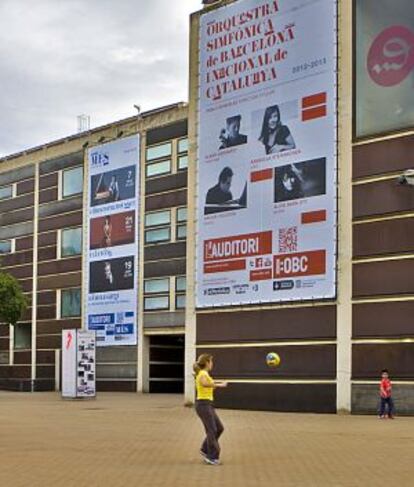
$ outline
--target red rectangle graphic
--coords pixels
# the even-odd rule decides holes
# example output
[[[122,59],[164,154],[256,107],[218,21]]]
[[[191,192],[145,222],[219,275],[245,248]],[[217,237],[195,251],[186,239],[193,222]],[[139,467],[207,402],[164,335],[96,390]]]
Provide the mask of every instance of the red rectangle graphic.
[[[323,117],[327,115],[327,109],[326,105],[322,105],[314,108],[307,109],[302,111],[302,121],[307,121]]]
[[[273,168],[267,168],[269,169],[258,170],[260,171],[255,171],[251,173],[251,182],[257,182],[265,180],[268,180],[273,178]]]
[[[272,269],[257,269],[259,270],[254,270],[250,271],[250,281],[255,281],[272,279]]]
[[[326,210],[316,210],[318,211],[314,211],[303,213],[301,215],[301,223],[304,224],[309,224],[326,221],[327,215],[327,214]]]
[[[327,94],[326,92],[322,92],[317,94],[312,95],[302,98],[302,108],[305,108],[314,107],[318,105],[326,104],[327,100]]]
[[[204,262],[219,261],[263,255],[272,253],[272,234],[271,230],[266,232],[262,232],[232,236],[204,241]]]
[[[302,276],[321,275],[326,273],[326,250],[318,250],[312,251],[290,254],[274,255],[274,279],[286,278],[290,278]]]
[[[204,265],[204,274],[215,273],[233,271],[242,270],[246,270],[246,259],[240,259],[238,260],[233,260],[222,262],[208,263]]]

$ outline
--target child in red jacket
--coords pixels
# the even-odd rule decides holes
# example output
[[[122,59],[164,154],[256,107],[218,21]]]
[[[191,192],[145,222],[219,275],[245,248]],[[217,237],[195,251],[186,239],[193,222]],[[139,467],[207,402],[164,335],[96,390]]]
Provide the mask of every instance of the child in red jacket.
[[[381,402],[380,413],[380,418],[383,419],[387,417],[385,413],[386,409],[386,406],[388,406],[388,417],[393,420],[394,406],[392,396],[392,387],[391,382],[389,378],[389,374],[387,369],[383,369],[381,374],[380,391],[380,398]]]

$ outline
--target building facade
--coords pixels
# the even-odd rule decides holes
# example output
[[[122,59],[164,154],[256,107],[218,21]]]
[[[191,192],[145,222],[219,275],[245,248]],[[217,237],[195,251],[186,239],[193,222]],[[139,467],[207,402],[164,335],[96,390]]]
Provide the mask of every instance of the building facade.
[[[256,2],[241,0],[215,2],[191,16],[189,105],[180,104],[150,112],[0,160],[0,248],[3,255],[2,268],[17,277],[32,303],[24,318],[14,329],[5,323],[0,326],[0,387],[21,390],[49,390],[59,387],[61,329],[82,326],[82,227],[84,223],[85,185],[81,180],[86,148],[138,132],[141,136],[140,266],[139,270],[138,345],[98,348],[97,379],[98,390],[154,392],[184,392],[186,403],[194,400],[192,365],[197,353],[212,353],[215,358],[215,376],[231,383],[217,394],[217,404],[222,407],[286,411],[375,413],[377,406],[380,369],[390,369],[398,411],[402,414],[414,414],[414,219],[414,189],[408,184],[397,184],[405,170],[414,169],[414,108],[412,92],[414,33],[414,8],[409,0],[386,1],[362,0],[335,2],[337,53],[336,94],[337,138],[335,296],[329,299],[300,300],[278,303],[197,307],[196,257],[200,225],[197,214],[199,137],[217,137],[199,132],[200,62],[200,26],[204,16],[234,5],[269,4],[283,8],[282,2]],[[268,352],[277,352],[283,361],[277,371],[268,368],[264,358]]]

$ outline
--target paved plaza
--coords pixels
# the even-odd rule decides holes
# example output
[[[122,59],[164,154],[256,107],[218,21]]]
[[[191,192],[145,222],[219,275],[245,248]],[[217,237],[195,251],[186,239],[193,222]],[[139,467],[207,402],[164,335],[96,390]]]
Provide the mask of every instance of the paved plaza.
[[[288,414],[227,410],[218,411],[226,428],[222,441],[222,467],[206,466],[197,455],[203,431],[193,409],[184,407],[180,396],[101,393],[95,401],[64,401],[55,393],[28,394],[0,392],[0,459],[0,487],[55,487],[61,486],[92,487],[172,487],[243,486],[300,487],[371,487],[382,485],[412,486],[414,475],[414,418],[400,417],[392,421],[366,416],[351,416]]]

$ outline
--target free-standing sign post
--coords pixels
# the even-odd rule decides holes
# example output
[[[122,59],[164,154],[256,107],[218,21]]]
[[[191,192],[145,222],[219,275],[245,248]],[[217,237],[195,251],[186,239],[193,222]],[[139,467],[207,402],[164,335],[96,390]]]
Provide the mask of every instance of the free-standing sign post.
[[[197,194],[197,307],[224,306],[271,302],[333,298],[336,292],[336,169],[337,165],[336,102],[336,0],[241,0],[202,15],[200,23],[200,52],[199,75]]]
[[[75,398],[96,397],[96,345],[95,332],[73,329],[62,331],[62,397],[67,398]]]

